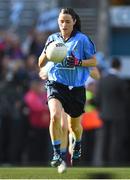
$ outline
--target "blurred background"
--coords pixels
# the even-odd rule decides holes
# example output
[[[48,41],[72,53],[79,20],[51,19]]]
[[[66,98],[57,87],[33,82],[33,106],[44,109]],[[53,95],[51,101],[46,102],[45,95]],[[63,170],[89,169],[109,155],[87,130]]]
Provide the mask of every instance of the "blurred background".
[[[113,108],[116,115],[109,111],[110,116],[104,119],[100,105],[103,101],[96,92],[102,87],[98,87],[98,82],[91,79],[86,85],[86,95],[88,100],[86,108],[86,112],[82,119],[82,124],[84,129],[83,140],[83,153],[81,165],[96,166],[130,166],[130,134],[129,130],[130,126],[130,42],[130,0],[61,0],[0,0],[0,166],[23,165],[44,165],[48,167],[52,152],[48,128],[49,126],[49,113],[46,101],[46,91],[43,86],[45,82],[40,79],[38,75],[39,71],[37,64],[38,58],[42,51],[46,40],[49,34],[58,31],[57,19],[60,7],[72,7],[79,15],[81,19],[82,32],[88,34],[95,44],[97,51],[98,68],[103,80],[109,74],[109,70],[114,69],[112,65],[113,60],[118,59],[121,64],[120,73],[120,82],[116,88],[112,88],[116,95],[119,94],[116,103],[113,101]],[[119,92],[122,86],[124,91]],[[114,128],[119,126],[118,130]],[[121,107],[117,106],[121,103]],[[112,83],[107,85],[111,86]]]

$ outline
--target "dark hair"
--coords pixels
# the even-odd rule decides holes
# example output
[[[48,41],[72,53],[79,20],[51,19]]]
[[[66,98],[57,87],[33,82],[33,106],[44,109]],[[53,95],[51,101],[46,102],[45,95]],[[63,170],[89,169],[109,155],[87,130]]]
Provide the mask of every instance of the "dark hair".
[[[112,68],[119,69],[121,67],[121,63],[120,59],[119,59],[116,57],[115,56],[112,60],[111,65]]]
[[[74,26],[74,30],[82,31],[81,30],[81,23],[79,15],[71,8],[64,8],[62,9],[61,9],[60,13],[67,14],[71,15],[73,20],[76,20],[76,22]]]

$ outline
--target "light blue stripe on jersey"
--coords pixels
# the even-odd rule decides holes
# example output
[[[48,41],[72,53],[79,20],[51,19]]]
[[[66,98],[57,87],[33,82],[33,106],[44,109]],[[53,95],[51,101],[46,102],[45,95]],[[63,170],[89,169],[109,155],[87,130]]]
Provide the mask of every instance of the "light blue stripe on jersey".
[[[80,66],[77,66],[73,68],[69,68],[65,66],[64,60],[62,63],[60,63],[54,64],[53,68],[52,66],[48,73],[48,79],[56,81],[66,85],[76,87],[85,85],[85,83],[86,81],[89,76],[89,68]],[[72,54],[78,59],[80,60],[89,59],[95,54],[95,47],[91,40],[84,34],[80,32],[78,32],[67,41],[65,43],[59,33],[57,33],[50,35],[47,41],[47,44],[49,41],[56,40],[54,41],[64,42],[68,50],[67,55],[68,56],[70,56]]]

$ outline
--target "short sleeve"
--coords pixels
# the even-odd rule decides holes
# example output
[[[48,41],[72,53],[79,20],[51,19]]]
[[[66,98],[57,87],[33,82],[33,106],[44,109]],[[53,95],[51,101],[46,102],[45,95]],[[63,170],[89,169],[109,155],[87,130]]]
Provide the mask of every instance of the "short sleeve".
[[[53,41],[54,41],[52,37],[53,36],[49,36],[45,44],[45,46],[43,50],[43,51],[46,55],[46,50],[48,45]]]
[[[91,58],[94,54],[95,56],[96,50],[95,45],[94,44],[90,38],[86,37],[84,40],[84,51],[86,59]]]

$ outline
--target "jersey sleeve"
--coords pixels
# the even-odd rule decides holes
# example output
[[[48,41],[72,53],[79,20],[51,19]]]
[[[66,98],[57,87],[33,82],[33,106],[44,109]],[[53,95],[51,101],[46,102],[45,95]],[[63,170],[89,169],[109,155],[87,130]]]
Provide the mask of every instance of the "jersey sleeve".
[[[45,46],[43,50],[43,51],[46,55],[46,50],[48,45],[52,42],[54,41],[52,37],[53,36],[49,36],[45,44]]]
[[[95,56],[96,50],[95,45],[94,44],[90,38],[87,37],[84,39],[84,43],[83,48],[84,46],[84,51],[86,59],[88,59],[92,57],[94,54]]]

